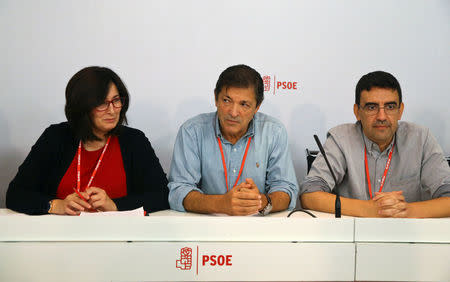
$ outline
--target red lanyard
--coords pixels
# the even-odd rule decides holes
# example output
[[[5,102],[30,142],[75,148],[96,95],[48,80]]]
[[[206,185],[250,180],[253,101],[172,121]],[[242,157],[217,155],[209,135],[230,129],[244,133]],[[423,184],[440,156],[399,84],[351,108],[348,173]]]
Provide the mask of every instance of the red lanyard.
[[[390,166],[392,155],[394,148],[394,143],[392,147],[393,148],[391,148],[385,168],[383,176],[381,182],[379,190],[379,192],[381,192],[384,185],[387,174],[388,171]],[[373,196],[372,193],[371,184],[369,172],[367,156],[367,151],[365,146],[365,167],[368,185],[369,193],[371,200]]]
[[[110,141],[110,137],[108,137],[107,141],[100,156],[99,160],[98,160],[90,179],[89,182],[86,187],[85,190],[90,186],[94,178],[101,163],[102,159]],[[77,157],[78,157],[77,168],[77,191],[80,192],[81,180],[80,181],[81,161],[81,150],[82,142],[80,141],[79,143]]]
[[[221,152],[222,160],[224,171],[225,178],[227,191],[229,190],[228,183],[228,179],[227,170],[226,166],[225,159],[221,142],[219,137],[217,137],[218,142],[219,146]],[[243,158],[238,176],[234,185],[233,186],[233,187],[236,186],[243,170],[243,169],[247,155],[248,150],[251,142],[251,137],[249,137],[248,140],[245,152]]]

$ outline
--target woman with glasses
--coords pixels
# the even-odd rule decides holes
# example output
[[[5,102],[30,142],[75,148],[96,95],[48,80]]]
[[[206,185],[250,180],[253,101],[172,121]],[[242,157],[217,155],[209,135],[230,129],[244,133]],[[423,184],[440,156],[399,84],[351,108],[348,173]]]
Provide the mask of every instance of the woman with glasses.
[[[66,100],[65,111],[67,122],[52,125],[44,131],[19,169],[17,174],[10,184],[7,192],[6,203],[7,207],[16,211],[29,214],[44,214],[77,215],[83,211],[111,211],[130,210],[143,206],[146,211],[151,212],[168,208],[168,193],[166,176],[150,143],[144,134],[138,130],[123,125],[127,123],[126,114],[129,104],[129,94],[124,84],[115,72],[107,68],[99,67],[88,67],[81,70],[70,79],[66,88]]]

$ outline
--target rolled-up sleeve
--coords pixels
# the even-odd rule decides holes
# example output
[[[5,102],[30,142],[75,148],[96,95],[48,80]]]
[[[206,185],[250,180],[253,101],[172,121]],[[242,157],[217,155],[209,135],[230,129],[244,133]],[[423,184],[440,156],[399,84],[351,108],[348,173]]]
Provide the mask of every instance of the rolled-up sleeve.
[[[425,141],[423,151],[423,157],[421,177],[421,184],[425,189],[429,189],[433,198],[446,197],[450,197],[450,168],[445,158],[442,150],[437,141],[431,133],[427,130],[426,140]]]
[[[288,209],[293,209],[295,207],[299,190],[291,156],[289,148],[289,144],[286,129],[280,125],[279,132],[273,135],[275,139],[274,140],[272,149],[270,153],[267,167],[266,188],[268,194],[279,191],[287,193],[290,197],[290,203]]]
[[[321,191],[331,193],[336,184],[323,156],[320,152],[314,161],[308,174],[300,186],[300,195],[313,192]],[[339,184],[345,176],[346,166],[346,162],[345,157],[332,134],[328,133],[328,137],[324,145],[324,149],[328,159],[337,179]]]
[[[179,211],[186,211],[183,205],[184,198],[192,191],[197,191],[203,193],[200,189],[197,188],[201,178],[201,165],[199,145],[197,141],[197,137],[194,131],[190,129],[189,125],[184,124],[181,127],[177,135],[174,147],[169,176],[169,182],[168,186],[169,190],[169,202],[171,209]]]

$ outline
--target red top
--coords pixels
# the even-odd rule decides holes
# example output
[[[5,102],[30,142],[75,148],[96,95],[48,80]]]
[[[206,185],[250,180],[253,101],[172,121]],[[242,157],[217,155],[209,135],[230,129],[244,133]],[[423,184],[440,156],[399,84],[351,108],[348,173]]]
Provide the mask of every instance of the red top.
[[[126,176],[124,168],[120,146],[117,136],[113,136],[105,152],[103,159],[93,180],[91,186],[103,189],[111,199],[123,197],[127,195]],[[85,191],[87,185],[103,149],[103,147],[95,151],[86,151],[82,145],[81,154],[81,169],[80,173],[81,183],[81,191]],[[77,154],[75,154],[71,164],[62,179],[57,190],[57,198],[64,199],[70,194],[74,193],[73,188],[76,188],[77,184]]]

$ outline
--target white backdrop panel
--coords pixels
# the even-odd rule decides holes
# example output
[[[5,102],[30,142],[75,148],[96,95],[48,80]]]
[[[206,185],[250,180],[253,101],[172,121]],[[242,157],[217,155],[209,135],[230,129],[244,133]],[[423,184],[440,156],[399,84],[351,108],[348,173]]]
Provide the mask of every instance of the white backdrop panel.
[[[355,121],[352,112],[355,84],[362,74],[380,69],[392,72],[399,80],[404,91],[405,111],[403,118],[429,127],[443,148],[446,155],[450,155],[450,115],[448,111],[450,86],[447,81],[450,68],[450,1],[179,1],[23,1],[1,0],[0,5],[0,81],[1,85],[0,128],[0,207],[4,207],[4,194],[10,181],[33,144],[48,125],[65,120],[63,109],[65,85],[73,74],[83,67],[91,65],[107,66],[115,70],[128,86],[131,96],[131,106],[128,113],[130,126],[143,130],[152,142],[165,170],[169,169],[173,145],[178,128],[186,119],[202,112],[214,111],[213,88],[220,72],[230,65],[244,63],[254,67],[263,75],[275,75],[283,80],[298,81],[299,91],[268,93],[260,111],[278,117],[286,126],[290,136],[290,146],[298,179],[302,180],[306,173],[305,148],[316,148],[312,136],[315,132],[324,140],[327,129],[338,124]]]

